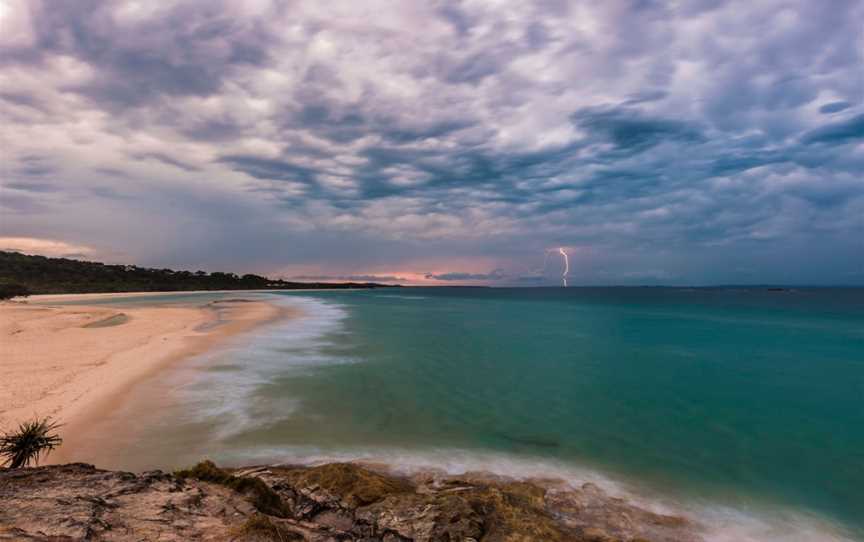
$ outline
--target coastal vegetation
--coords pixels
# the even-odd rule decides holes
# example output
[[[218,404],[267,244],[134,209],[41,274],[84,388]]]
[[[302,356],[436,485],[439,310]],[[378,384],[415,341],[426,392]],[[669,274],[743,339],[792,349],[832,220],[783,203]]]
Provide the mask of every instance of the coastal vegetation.
[[[237,540],[246,540],[258,542],[268,542],[270,541],[277,542],[302,541],[306,539],[300,534],[287,529],[278,523],[272,518],[263,514],[258,513],[252,515],[241,525],[234,529],[232,533]]]
[[[146,268],[133,265],[115,265],[64,258],[53,258],[0,250],[0,299],[32,294],[163,291],[230,290],[283,289],[289,290],[304,289],[336,289],[385,287],[389,285],[364,282],[325,283],[321,282],[293,282],[251,274],[240,275],[229,272],[215,272]]]
[[[262,513],[285,518],[286,510],[279,495],[260,479],[251,477],[235,476],[215,465],[212,461],[204,460],[191,468],[175,471],[174,475],[181,479],[187,479],[191,478],[224,486],[246,496],[255,509]]]
[[[27,466],[33,463],[38,464],[40,457],[49,453],[61,444],[63,440],[55,432],[60,426],[49,418],[37,419],[20,423],[17,429],[0,435],[0,457],[6,458],[1,465],[7,465],[13,469]]]
[[[0,283],[0,301],[17,297],[25,297],[30,295],[30,290],[21,284],[11,283]]]

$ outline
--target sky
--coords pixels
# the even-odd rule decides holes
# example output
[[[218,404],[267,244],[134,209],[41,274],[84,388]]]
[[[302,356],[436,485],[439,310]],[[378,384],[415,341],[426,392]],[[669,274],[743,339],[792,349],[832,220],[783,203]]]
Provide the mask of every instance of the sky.
[[[859,0],[497,1],[347,1],[343,2],[0,0],[0,249],[156,267],[252,272],[305,280],[375,280],[408,284],[556,285],[561,283],[563,246],[570,259],[569,285],[699,284],[864,284],[864,3]]]

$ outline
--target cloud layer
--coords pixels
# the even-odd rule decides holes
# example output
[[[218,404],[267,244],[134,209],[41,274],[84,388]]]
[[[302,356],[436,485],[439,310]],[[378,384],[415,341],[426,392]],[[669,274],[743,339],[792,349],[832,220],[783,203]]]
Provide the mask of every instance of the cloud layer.
[[[0,234],[89,246],[104,254],[142,264],[278,273],[294,276],[387,276],[419,281],[557,284],[560,268],[539,269],[546,248],[570,247],[573,284],[767,282],[864,283],[864,70],[861,2],[837,0],[828,7],[811,1],[721,2],[347,2],[310,3],[199,1],[152,3],[54,0],[0,2],[0,110],[4,153],[0,183]]]

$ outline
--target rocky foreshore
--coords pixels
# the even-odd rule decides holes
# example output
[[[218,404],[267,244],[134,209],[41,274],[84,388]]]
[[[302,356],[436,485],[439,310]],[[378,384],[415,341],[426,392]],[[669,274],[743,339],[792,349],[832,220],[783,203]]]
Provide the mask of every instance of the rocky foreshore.
[[[656,514],[609,495],[592,483],[573,488],[554,480],[515,480],[479,473],[454,476],[427,472],[403,478],[354,464],[336,463],[317,466],[255,467],[223,470],[206,461],[188,470],[171,473],[155,471],[138,474],[101,470],[83,463],[0,470],[0,540],[41,541],[334,541],[440,541],[457,542],[534,541],[635,542],[639,541],[690,542],[701,540],[696,526],[682,517]]]

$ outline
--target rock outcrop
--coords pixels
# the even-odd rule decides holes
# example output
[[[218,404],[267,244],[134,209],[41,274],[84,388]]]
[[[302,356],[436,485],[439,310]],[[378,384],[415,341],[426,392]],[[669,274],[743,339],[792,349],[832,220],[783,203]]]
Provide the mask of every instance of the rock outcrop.
[[[520,542],[525,541],[642,542],[695,542],[700,540],[696,527],[683,518],[653,513],[611,496],[589,483],[576,490],[555,481],[519,481],[483,474],[452,476],[430,473],[401,478],[354,464],[330,464],[312,467],[259,467],[223,470],[206,461],[189,470],[170,474],[156,471],[139,474],[99,470],[85,463],[0,471],[0,540],[43,541],[302,541],[375,541]]]

